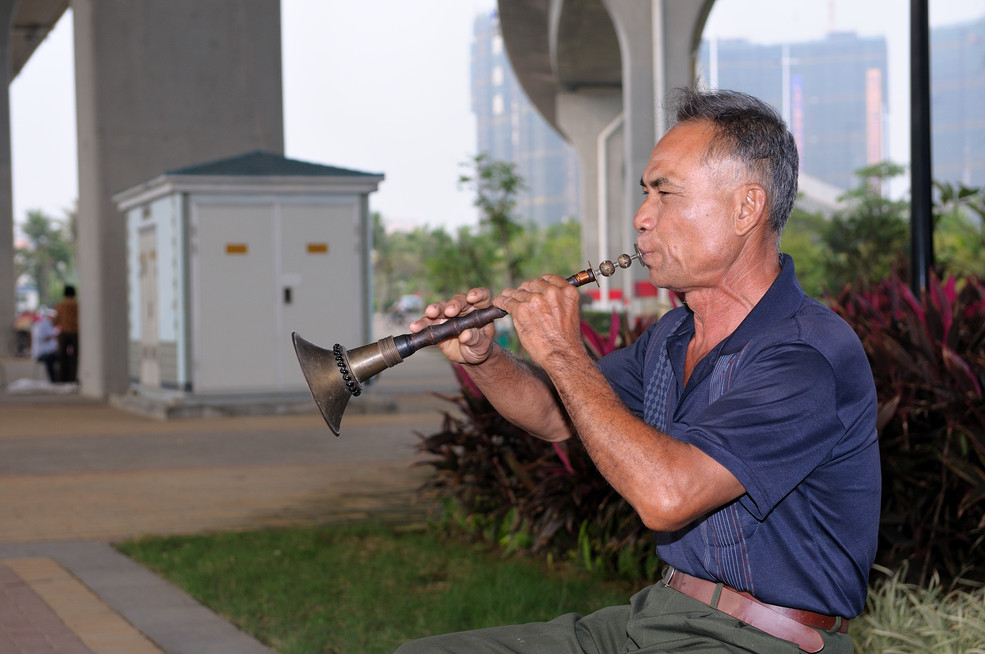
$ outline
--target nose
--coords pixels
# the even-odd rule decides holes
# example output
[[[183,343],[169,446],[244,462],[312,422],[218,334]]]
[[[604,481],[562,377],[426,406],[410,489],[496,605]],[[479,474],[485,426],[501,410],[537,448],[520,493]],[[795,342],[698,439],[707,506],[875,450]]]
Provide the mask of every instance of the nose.
[[[643,232],[652,228],[653,222],[653,217],[647,209],[647,204],[645,200],[644,201],[637,210],[633,220],[633,227],[638,232]]]

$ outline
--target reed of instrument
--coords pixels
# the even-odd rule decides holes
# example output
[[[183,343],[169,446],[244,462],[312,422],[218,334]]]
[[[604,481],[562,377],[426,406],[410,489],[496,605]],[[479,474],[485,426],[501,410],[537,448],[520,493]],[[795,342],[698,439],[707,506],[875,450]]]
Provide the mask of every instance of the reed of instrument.
[[[458,335],[470,328],[479,328],[507,315],[504,310],[488,306],[428,327],[415,334],[388,336],[374,343],[349,350],[336,343],[331,351],[305,340],[296,332],[291,333],[297,358],[312,396],[326,422],[337,437],[340,433],[341,418],[350,397],[361,395],[362,384],[387,368],[393,367],[423,347],[431,346]],[[634,255],[620,254],[615,265],[611,260],[603,261],[596,270],[590,267],[567,278],[568,283],[576,287],[613,275],[617,266],[623,269],[630,267],[634,259],[640,259],[638,249]]]

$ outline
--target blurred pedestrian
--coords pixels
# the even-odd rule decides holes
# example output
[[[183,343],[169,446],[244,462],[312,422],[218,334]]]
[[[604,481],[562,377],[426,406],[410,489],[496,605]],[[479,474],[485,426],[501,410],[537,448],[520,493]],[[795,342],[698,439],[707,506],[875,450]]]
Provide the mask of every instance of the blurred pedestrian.
[[[38,311],[32,328],[31,351],[32,358],[44,364],[49,381],[54,383],[58,380],[56,364],[59,358],[58,333],[51,320],[52,311],[46,307],[41,307]]]
[[[31,331],[35,315],[27,311],[23,311],[15,317],[14,326],[16,337],[16,344],[15,355],[19,357],[28,356],[31,351]]]
[[[72,285],[66,285],[64,291],[64,299],[54,306],[55,313],[54,326],[58,329],[59,377],[60,382],[77,382],[79,315],[79,307],[76,297],[76,288]]]

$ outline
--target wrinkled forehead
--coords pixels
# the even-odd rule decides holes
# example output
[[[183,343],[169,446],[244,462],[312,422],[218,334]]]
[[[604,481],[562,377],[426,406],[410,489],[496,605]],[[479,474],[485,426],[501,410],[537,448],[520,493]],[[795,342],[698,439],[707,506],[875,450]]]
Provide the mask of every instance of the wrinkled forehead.
[[[677,123],[667,131],[653,149],[644,176],[669,174],[673,170],[682,174],[700,168],[718,174],[736,174],[745,168],[724,140],[716,125],[707,119],[695,119]]]

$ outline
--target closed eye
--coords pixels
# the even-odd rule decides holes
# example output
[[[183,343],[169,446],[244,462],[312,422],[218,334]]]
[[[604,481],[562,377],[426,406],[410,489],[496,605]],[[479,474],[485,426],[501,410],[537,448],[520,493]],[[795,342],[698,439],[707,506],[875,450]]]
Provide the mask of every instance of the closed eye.
[[[639,180],[643,195],[649,195],[651,191],[655,191],[659,195],[664,195],[673,194],[676,189],[672,187],[668,179],[664,177],[661,177],[654,180],[649,184],[646,184],[642,178]]]

